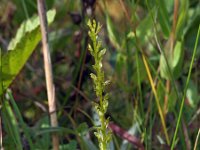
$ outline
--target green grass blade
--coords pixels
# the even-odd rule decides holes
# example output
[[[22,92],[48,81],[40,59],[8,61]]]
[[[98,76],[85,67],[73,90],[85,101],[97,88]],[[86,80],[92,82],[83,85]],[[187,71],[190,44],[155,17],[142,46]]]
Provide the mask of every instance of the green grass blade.
[[[22,150],[23,148],[21,141],[20,133],[17,121],[15,117],[15,115],[8,101],[6,99],[3,103],[2,110],[1,115],[2,113],[3,122],[5,129],[5,130],[7,133],[9,137],[8,141],[12,141],[12,143],[8,143],[12,145],[13,142],[13,147],[14,147],[18,150]]]
[[[191,75],[192,69],[194,63],[195,57],[197,50],[198,43],[199,39],[200,29],[200,24],[199,26],[197,36],[195,43],[195,46],[193,52],[192,59],[190,65],[188,76],[186,81],[186,85],[185,86],[183,95],[180,108],[179,114],[177,122],[175,131],[172,142],[171,149],[172,150],[174,149],[176,138],[180,123],[183,110],[184,103],[185,101],[186,93],[189,83]]]
[[[20,125],[21,125],[25,135],[29,143],[31,150],[34,149],[33,144],[31,138],[30,131],[29,133],[28,128],[27,126],[23,120],[22,116],[14,99],[12,95],[11,91],[7,90],[9,91],[7,92],[9,96],[9,99],[13,108],[14,111],[19,121]]]

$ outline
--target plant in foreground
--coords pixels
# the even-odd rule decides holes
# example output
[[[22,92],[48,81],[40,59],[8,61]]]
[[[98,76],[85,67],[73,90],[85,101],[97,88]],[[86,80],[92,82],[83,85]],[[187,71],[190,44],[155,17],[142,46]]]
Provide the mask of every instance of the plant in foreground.
[[[107,145],[111,138],[111,132],[108,130],[107,129],[109,121],[110,120],[105,118],[105,114],[107,110],[108,106],[108,94],[104,94],[106,85],[109,84],[109,81],[104,81],[104,73],[102,70],[102,58],[106,51],[106,49],[100,49],[101,45],[101,43],[98,39],[98,32],[99,34],[101,28],[100,24],[95,21],[96,20],[90,21],[89,19],[88,23],[89,29],[90,29],[88,33],[92,42],[92,45],[89,44],[88,47],[91,54],[94,57],[95,63],[93,66],[94,70],[96,74],[90,73],[92,80],[93,78],[94,85],[94,89],[96,93],[96,95],[99,101],[98,103],[94,102],[94,105],[95,109],[99,116],[100,122],[101,123],[99,127],[97,127],[97,132],[94,133],[96,136],[99,142],[99,147],[101,150],[105,150],[109,148],[108,147]]]

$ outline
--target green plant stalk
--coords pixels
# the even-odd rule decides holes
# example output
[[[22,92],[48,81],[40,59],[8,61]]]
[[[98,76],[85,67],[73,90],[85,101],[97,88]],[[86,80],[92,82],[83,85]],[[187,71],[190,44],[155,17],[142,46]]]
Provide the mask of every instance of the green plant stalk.
[[[95,63],[93,66],[96,75],[92,73],[90,74],[94,84],[94,89],[96,93],[96,95],[99,101],[99,103],[94,102],[94,107],[99,117],[100,121],[100,125],[101,126],[97,127],[97,132],[94,133],[96,136],[99,142],[99,146],[100,150],[107,150],[108,148],[108,142],[110,141],[111,137],[111,133],[107,129],[109,121],[109,120],[105,118],[105,114],[107,110],[108,106],[108,94],[106,94],[104,95],[106,85],[110,82],[106,81],[104,81],[104,73],[102,70],[102,63],[103,55],[105,54],[106,50],[107,49],[104,49],[100,50],[101,44],[100,40],[99,42],[98,39],[98,32],[99,34],[101,28],[100,24],[95,21],[96,20],[90,21],[89,19],[88,23],[89,29],[90,29],[88,33],[91,39],[92,43],[92,45],[90,45],[89,43],[88,48],[92,56],[94,57]]]
[[[171,147],[171,150],[173,150],[175,145],[176,138],[180,123],[183,110],[184,103],[185,101],[186,93],[190,79],[191,74],[193,65],[194,63],[196,53],[199,39],[200,29],[200,24],[198,30],[198,31],[195,43],[195,46],[193,52],[192,59],[190,65],[189,72],[187,77],[186,84],[184,90],[183,97],[182,97],[180,109],[178,118],[175,131],[174,134]]]

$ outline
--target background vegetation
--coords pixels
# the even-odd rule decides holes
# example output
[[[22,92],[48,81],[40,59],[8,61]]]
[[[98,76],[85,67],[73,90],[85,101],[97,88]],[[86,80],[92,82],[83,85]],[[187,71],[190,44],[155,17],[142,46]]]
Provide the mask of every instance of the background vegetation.
[[[35,0],[0,0],[0,27],[1,69],[0,73],[1,117],[1,134],[3,146],[5,150],[20,149],[38,149],[43,150],[52,148],[51,132],[59,133],[60,149],[67,150],[83,149],[93,150],[98,149],[98,142],[93,133],[95,125],[99,125],[99,118],[91,102],[97,101],[93,87],[93,83],[90,77],[90,73],[95,71],[92,67],[94,61],[88,50],[89,39],[87,21],[92,18],[98,21],[102,26],[99,38],[102,42],[102,48],[108,49],[103,59],[103,68],[105,75],[105,79],[112,82],[106,88],[106,93],[109,93],[109,104],[106,116],[110,118],[109,128],[112,132],[112,138],[109,145],[110,149],[124,150],[135,149],[186,149],[198,149],[200,145],[198,141],[198,135],[200,131],[200,46],[199,42],[200,4],[199,0],[58,0],[47,0],[46,4],[49,11],[47,15],[49,24],[49,39],[57,104],[57,111],[59,127],[53,129],[49,124],[48,105],[41,47],[38,43],[41,39],[38,17],[31,17],[37,14],[37,4]],[[6,90],[9,86],[11,90]]]

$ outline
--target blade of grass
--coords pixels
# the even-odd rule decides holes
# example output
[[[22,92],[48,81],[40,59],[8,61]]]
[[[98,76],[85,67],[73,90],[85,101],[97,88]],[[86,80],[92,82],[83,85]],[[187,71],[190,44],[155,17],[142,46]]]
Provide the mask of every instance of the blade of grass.
[[[194,48],[192,58],[190,65],[190,66],[187,79],[186,82],[186,84],[184,90],[183,97],[182,97],[180,109],[177,122],[176,127],[173,138],[171,148],[171,150],[173,150],[175,145],[176,138],[180,123],[183,110],[184,103],[185,101],[186,93],[190,79],[193,65],[194,63],[196,53],[199,39],[200,29],[200,24],[198,30],[198,31],[196,39]]]

